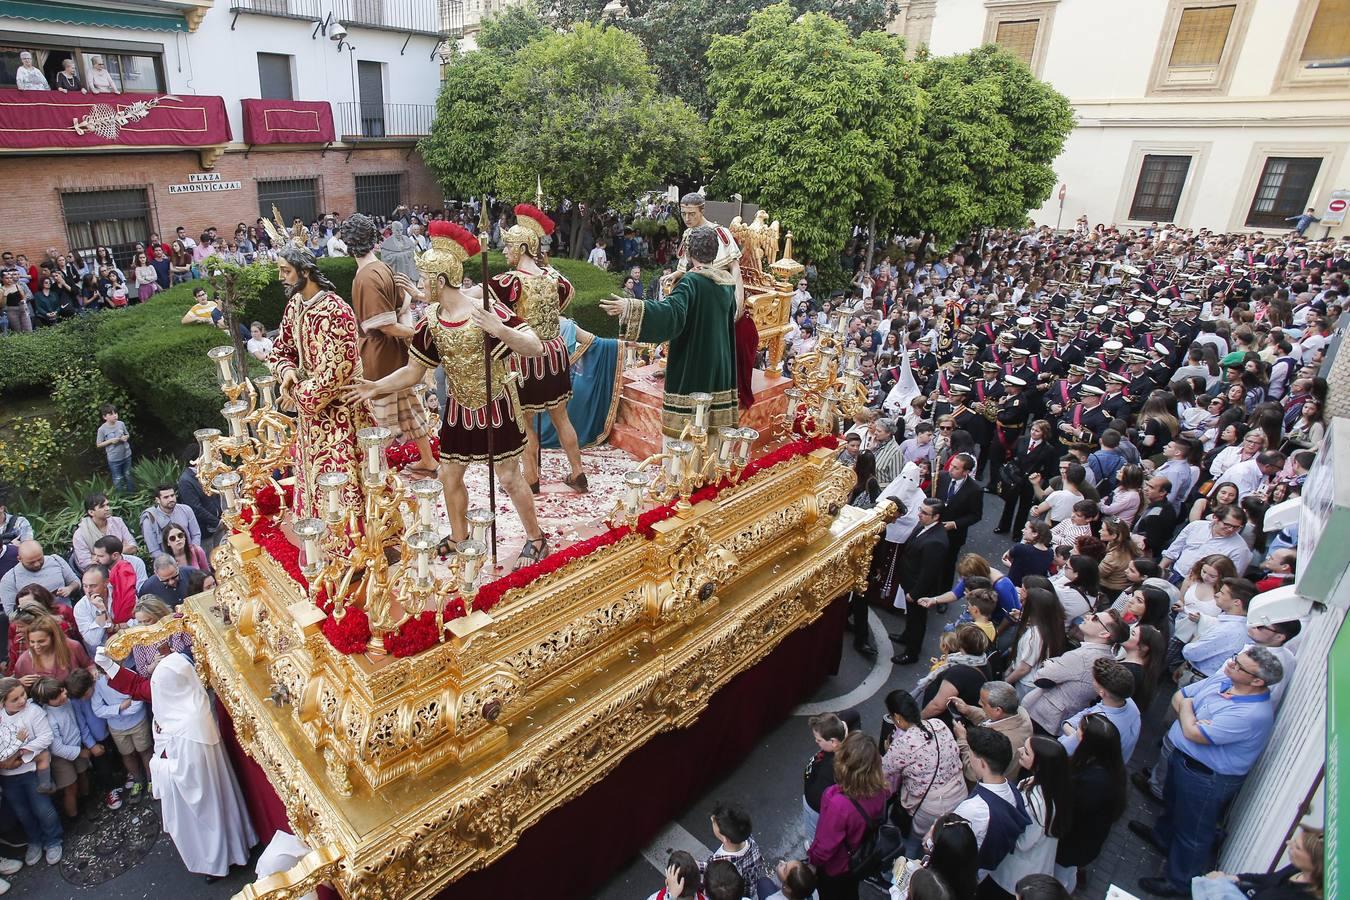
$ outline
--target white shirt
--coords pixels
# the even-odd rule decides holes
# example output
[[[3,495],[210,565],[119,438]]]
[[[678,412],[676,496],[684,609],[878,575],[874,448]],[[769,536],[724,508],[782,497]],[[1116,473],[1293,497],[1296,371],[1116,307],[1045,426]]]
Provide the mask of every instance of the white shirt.
[[[1058,840],[1045,832],[1046,814],[1043,792],[1038,786],[1034,786],[1022,795],[1032,822],[1018,839],[1014,848],[991,874],[994,881],[1010,894],[1015,894],[1017,882],[1029,874],[1054,874]]]
[[[1046,497],[1044,503],[1048,505],[1047,512],[1047,518],[1051,521],[1056,523],[1068,520],[1072,514],[1074,504],[1083,499],[1082,495],[1063,489],[1052,492]]]
[[[1172,571],[1186,575],[1196,562],[1207,555],[1220,554],[1230,557],[1238,572],[1245,572],[1251,560],[1251,550],[1240,534],[1235,533],[1226,538],[1218,538],[1213,534],[1211,519],[1189,523],[1178,535],[1162,555],[1173,560]]]
[[[326,248],[328,256],[347,256],[348,252],[347,245],[335,234],[327,240]]]
[[[977,842],[977,848],[981,846],[986,836],[990,820],[990,814],[987,802],[977,794],[973,793],[968,798],[957,806],[953,812],[966,820],[970,825]],[[980,782],[981,786],[1005,800],[1012,806],[1016,807],[1015,787],[1006,781],[1000,784]]]
[[[588,262],[597,267],[604,269],[608,269],[608,260],[606,252],[603,247],[595,246],[588,256]]]
[[[74,617],[83,642],[91,658],[97,649],[105,643],[109,625],[99,625],[96,620],[99,614],[87,595],[76,602],[74,609]],[[105,613],[105,620],[111,623],[111,613]],[[112,601],[108,600],[105,604],[110,610]]]
[[[1235,464],[1226,470],[1216,484],[1233,483],[1238,489],[1238,496],[1240,500],[1264,487],[1267,482],[1267,476],[1260,468],[1257,459],[1253,458]]]

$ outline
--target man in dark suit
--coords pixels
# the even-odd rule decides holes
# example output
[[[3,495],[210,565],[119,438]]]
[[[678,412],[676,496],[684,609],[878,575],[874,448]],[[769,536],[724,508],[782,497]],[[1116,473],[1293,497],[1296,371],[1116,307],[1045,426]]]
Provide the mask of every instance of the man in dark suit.
[[[931,564],[933,559],[945,559],[948,551],[948,533],[941,523],[946,514],[942,501],[930,498],[924,500],[918,514],[918,523],[915,531],[900,551],[899,581],[906,594],[906,627],[903,634],[891,633],[890,638],[901,645],[902,650],[891,659],[897,665],[908,665],[916,662],[925,637],[928,609],[916,603],[918,598],[940,595],[949,589],[952,580],[945,577],[940,566]],[[976,496],[983,496],[976,485]],[[974,484],[973,479],[966,478],[970,484]]]
[[[957,560],[960,552],[966,541],[969,528],[981,520],[983,509],[983,489],[974,479],[975,462],[969,455],[959,454],[952,462],[948,471],[940,474],[935,498],[943,501],[945,509],[942,525],[948,536],[948,552],[941,571],[945,582],[941,591],[947,590],[952,584]]]
[[[1156,474],[1145,485],[1145,494],[1146,506],[1139,514],[1132,531],[1144,538],[1146,552],[1156,557],[1170,544],[1177,522],[1177,513],[1168,499],[1173,484],[1165,477]]]

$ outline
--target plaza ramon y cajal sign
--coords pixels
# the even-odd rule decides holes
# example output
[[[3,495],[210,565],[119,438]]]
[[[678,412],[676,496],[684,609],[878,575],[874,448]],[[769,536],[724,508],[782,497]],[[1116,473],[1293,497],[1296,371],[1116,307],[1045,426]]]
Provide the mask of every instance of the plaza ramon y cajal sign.
[[[206,193],[237,190],[241,189],[242,181],[223,181],[218,173],[210,172],[206,173],[188,173],[189,184],[172,184],[168,186],[169,194]]]

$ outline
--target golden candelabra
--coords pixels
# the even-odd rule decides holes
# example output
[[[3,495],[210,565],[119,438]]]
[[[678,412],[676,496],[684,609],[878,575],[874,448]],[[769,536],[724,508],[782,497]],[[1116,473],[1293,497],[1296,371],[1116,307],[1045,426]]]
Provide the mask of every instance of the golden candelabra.
[[[833,322],[827,322],[817,330],[819,340],[816,350],[796,356],[790,374],[795,385],[785,391],[787,402],[785,412],[774,418],[775,437],[780,440],[790,440],[798,433],[812,438],[834,433],[838,416],[852,417],[867,405],[868,391],[862,380],[861,360],[863,352],[859,347],[845,347],[849,320],[857,310],[840,307]]]
[[[439,543],[435,530],[437,506],[443,491],[440,481],[426,478],[407,487],[397,473],[389,469],[384,451],[393,435],[389,428],[373,427],[358,431],[360,502],[352,504],[345,497],[352,476],[346,471],[321,472],[314,478],[321,499],[319,516],[295,520],[290,526],[301,547],[301,573],[309,583],[308,598],[312,604],[325,603],[339,622],[353,606],[365,611],[372,636],[366,653],[375,658],[385,654],[385,637],[425,611],[435,611],[438,635],[445,629],[444,608],[449,596],[460,595],[469,611],[486,554],[486,536],[492,513],[470,510],[472,538],[461,543],[446,564],[447,575],[437,576],[431,559]],[[246,508],[257,514],[257,495],[264,487],[272,486],[283,509],[285,494],[275,474],[292,464],[293,419],[277,409],[277,379],[271,375],[241,380],[234,373],[234,347],[215,347],[207,354],[218,367],[218,381],[228,400],[221,412],[228,423],[228,436],[213,428],[199,430],[198,476],[205,489],[222,497],[222,517],[234,531],[241,530]]]
[[[645,498],[661,504],[675,500],[681,513],[693,509],[689,497],[700,488],[738,474],[748,463],[751,452],[760,435],[755,429],[724,426],[718,427],[716,445],[711,444],[708,422],[712,396],[703,391],[689,395],[694,404],[693,418],[682,431],[680,439],[668,441],[662,453],[650,456],[624,476],[625,489],[610,516],[611,524],[635,524]]]
[[[264,487],[271,486],[280,498],[284,495],[274,473],[288,465],[295,432],[293,419],[277,408],[277,380],[270,374],[251,379],[237,377],[234,364],[235,347],[225,345],[211,349],[207,355],[216,365],[218,383],[227,400],[221,411],[228,425],[228,435],[215,428],[198,429],[194,434],[200,449],[195,463],[199,479],[205,492],[219,494],[222,505],[222,518],[237,531],[244,510]]]

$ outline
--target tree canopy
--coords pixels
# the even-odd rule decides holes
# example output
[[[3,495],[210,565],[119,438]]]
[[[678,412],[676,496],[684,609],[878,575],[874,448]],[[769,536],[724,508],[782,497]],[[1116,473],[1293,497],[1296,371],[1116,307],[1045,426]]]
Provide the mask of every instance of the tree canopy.
[[[581,23],[561,34],[546,29],[529,10],[509,9],[503,16],[488,18],[481,33],[479,50],[455,56],[447,66],[431,133],[421,143],[422,155],[449,195],[466,196],[493,191],[514,198],[533,199],[538,177],[549,195],[606,204],[627,200],[639,191],[663,184],[668,175],[694,169],[703,151],[703,126],[697,115],[683,101],[659,94],[655,75],[637,38],[617,28]]]
[[[1048,198],[1056,180],[1052,165],[1073,126],[1073,111],[1066,97],[1035,77],[1018,59],[991,44],[963,54],[923,59],[918,70],[918,82],[928,99],[916,149],[922,178],[916,180],[885,224],[912,235],[931,230],[939,240],[949,241],[977,226],[1015,226]]]
[[[716,37],[709,53],[709,92],[716,105],[709,125],[720,193],[738,192],[757,201],[792,230],[802,258],[811,258],[827,270],[834,266],[858,216],[893,208],[918,175],[913,156],[925,99],[913,82],[913,64],[904,61],[902,39],[879,31],[853,38],[841,22],[818,12],[799,16],[789,3],[780,3],[752,15],[744,34]]]
[[[658,86],[663,93],[681,98],[706,118],[714,110],[706,89],[709,70],[706,56],[713,39],[719,35],[741,34],[754,13],[769,6],[775,0],[620,0],[622,14],[614,19],[614,25],[638,36],[647,50],[658,77]],[[898,0],[788,0],[796,15],[814,11],[827,14],[844,24],[855,38],[868,31],[882,31],[898,10]],[[544,0],[540,11],[550,22],[565,28],[581,22],[598,22],[607,5],[605,0]]]

